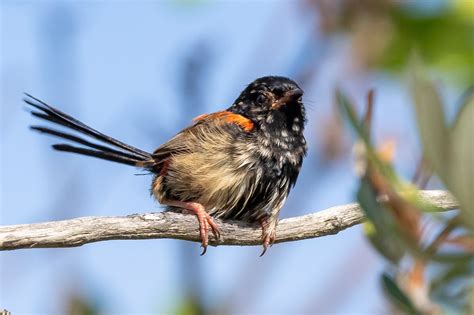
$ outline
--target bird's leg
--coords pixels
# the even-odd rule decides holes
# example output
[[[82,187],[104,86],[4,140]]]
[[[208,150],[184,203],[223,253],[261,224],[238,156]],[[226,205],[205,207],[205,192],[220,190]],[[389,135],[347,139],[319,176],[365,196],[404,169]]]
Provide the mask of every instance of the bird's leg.
[[[206,212],[204,207],[199,203],[193,202],[171,201],[161,202],[164,204],[170,206],[182,208],[196,215],[199,223],[199,229],[201,241],[201,247],[203,247],[203,251],[201,254],[201,256],[205,254],[207,249],[208,243],[208,231],[210,227],[216,239],[220,239],[220,232],[218,227],[210,215]]]
[[[260,256],[260,257],[264,255],[268,247],[273,245],[274,242],[276,238],[276,227],[277,221],[273,220],[272,220],[268,217],[266,217],[259,220],[262,230],[262,242],[263,250]]]

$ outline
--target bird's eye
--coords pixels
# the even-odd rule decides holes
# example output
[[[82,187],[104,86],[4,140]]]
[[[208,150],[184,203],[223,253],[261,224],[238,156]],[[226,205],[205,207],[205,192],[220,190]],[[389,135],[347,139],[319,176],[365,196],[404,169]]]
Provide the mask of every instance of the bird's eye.
[[[267,97],[263,94],[259,94],[256,100],[256,101],[259,105],[263,105],[266,104],[267,100]]]
[[[275,89],[271,92],[279,98],[283,96],[285,92],[283,89],[281,89],[277,88],[279,89]]]

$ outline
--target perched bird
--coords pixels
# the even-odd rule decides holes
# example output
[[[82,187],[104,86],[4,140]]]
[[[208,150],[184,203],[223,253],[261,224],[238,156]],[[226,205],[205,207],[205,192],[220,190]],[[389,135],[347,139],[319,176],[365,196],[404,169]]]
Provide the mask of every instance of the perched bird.
[[[68,140],[80,145],[56,144],[52,147],[59,151],[72,152],[142,168],[153,174],[151,193],[159,203],[170,208],[182,208],[197,216],[204,255],[208,244],[209,228],[218,240],[220,236],[219,228],[212,218],[228,219],[259,223],[262,228],[263,255],[269,245],[273,243],[280,210],[297,179],[307,147],[303,132],[306,120],[305,109],[302,100],[303,92],[295,82],[287,78],[278,76],[267,76],[255,80],[244,89],[232,105],[225,110],[196,117],[192,125],[178,133],[152,153],[146,152],[105,135],[27,93],[25,102],[35,108],[32,115],[47,121],[60,125],[98,140],[101,144],[90,141],[73,134],[40,126],[31,126],[34,130]]]

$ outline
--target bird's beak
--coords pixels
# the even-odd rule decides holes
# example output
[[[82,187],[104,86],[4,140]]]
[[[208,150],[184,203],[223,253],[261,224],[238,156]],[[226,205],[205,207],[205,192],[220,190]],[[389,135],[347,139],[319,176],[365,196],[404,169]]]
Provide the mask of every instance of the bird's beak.
[[[272,104],[272,109],[277,109],[286,104],[291,102],[292,101],[297,101],[304,93],[301,89],[297,88],[292,90],[285,92],[285,94],[279,99]]]

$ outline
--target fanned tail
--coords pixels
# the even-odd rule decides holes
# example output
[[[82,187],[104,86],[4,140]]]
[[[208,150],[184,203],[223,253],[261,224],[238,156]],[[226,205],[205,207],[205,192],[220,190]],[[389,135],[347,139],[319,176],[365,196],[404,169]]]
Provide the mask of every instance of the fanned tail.
[[[120,141],[106,135],[90,127],[78,120],[68,115],[36,98],[26,93],[26,97],[24,101],[39,111],[32,111],[31,114],[36,117],[56,124],[78,132],[100,141],[102,144],[92,142],[75,135],[46,127],[40,126],[31,126],[30,128],[38,132],[54,136],[70,141],[83,146],[75,146],[67,144],[56,144],[52,146],[55,150],[75,153],[133,166],[141,167],[152,170],[155,163],[151,154],[132,146],[126,144]]]

